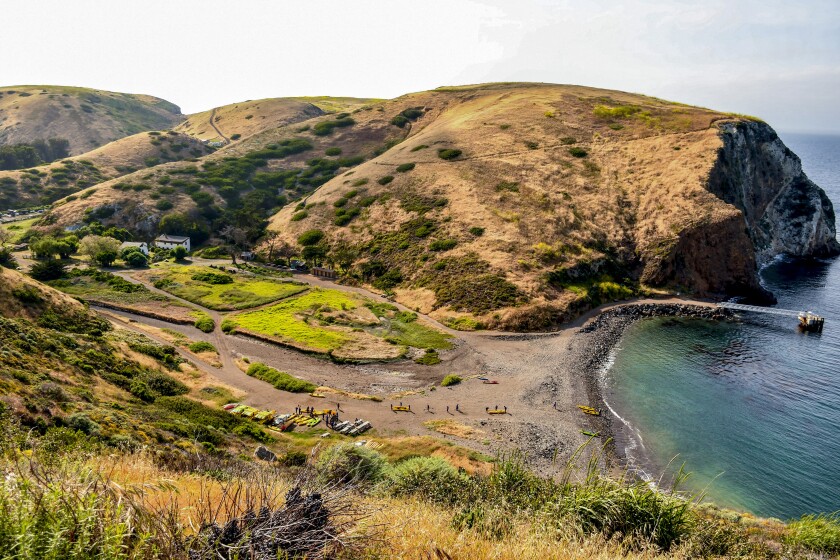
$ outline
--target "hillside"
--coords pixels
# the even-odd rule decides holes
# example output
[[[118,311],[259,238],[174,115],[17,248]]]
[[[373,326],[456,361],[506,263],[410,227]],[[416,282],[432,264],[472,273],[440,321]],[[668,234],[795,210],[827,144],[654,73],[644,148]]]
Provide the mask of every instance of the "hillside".
[[[213,141],[234,141],[251,136],[257,133],[302,121],[328,113],[352,110],[374,100],[350,98],[312,97],[304,98],[271,98],[225,105],[211,110],[189,115],[184,122],[177,126],[175,130],[202,140]]]
[[[77,87],[24,85],[0,87],[0,144],[27,143],[38,139],[61,138],[70,141],[70,155],[79,155],[118,139],[144,131],[170,128],[179,122],[182,116],[178,107],[164,100],[147,95],[119,93]]]
[[[214,151],[203,143],[188,135],[171,131],[166,132],[150,131],[125,137],[80,155],[32,168],[12,171],[0,171],[0,209],[10,209],[49,204],[95,184],[167,162],[200,157]]]
[[[88,198],[57,205],[46,222],[61,226],[75,225],[85,218],[126,225],[142,236],[154,235],[168,212],[184,217],[166,224],[169,233],[189,234],[202,243],[230,224],[247,231],[247,247],[260,241],[264,219],[273,215],[269,228],[311,262],[325,262],[341,269],[347,280],[394,292],[398,301],[459,328],[482,326],[531,331],[570,318],[599,303],[660,289],[710,296],[739,295],[768,299],[758,281],[757,266],[780,253],[805,256],[836,254],[833,208],[823,192],[803,175],[798,158],[784,146],[769,126],[754,119],[622,92],[546,84],[489,84],[437,89],[257,132],[194,163],[171,163],[105,183],[80,195]],[[151,191],[172,208],[161,210],[144,192]],[[299,237],[311,229],[322,233],[309,237],[310,247],[300,246]]]

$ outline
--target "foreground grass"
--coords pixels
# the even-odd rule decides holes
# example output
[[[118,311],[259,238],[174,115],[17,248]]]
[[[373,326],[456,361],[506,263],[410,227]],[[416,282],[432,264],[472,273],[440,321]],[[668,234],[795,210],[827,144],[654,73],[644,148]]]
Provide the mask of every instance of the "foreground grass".
[[[257,511],[282,512],[281,520],[302,513],[289,506],[290,489],[317,492],[327,509],[329,530],[322,534],[323,542],[305,553],[258,555],[243,550],[236,558],[435,559],[481,560],[486,559],[665,559],[714,558],[781,559],[836,553],[830,546],[840,527],[835,516],[807,518],[791,524],[758,520],[732,520],[680,493],[656,491],[643,483],[605,478],[591,468],[580,482],[544,480],[529,473],[516,458],[500,459],[489,474],[464,475],[442,459],[413,456],[390,460],[377,452],[351,445],[310,458],[292,451],[273,467],[227,456],[144,450],[129,453],[105,452],[66,432],[34,439],[4,422],[0,466],[7,475],[0,487],[0,549],[5,557],[75,559],[228,558],[223,552],[244,544],[284,543],[285,550],[313,536],[280,524],[262,531],[230,533],[240,536],[224,545],[199,527],[220,526],[233,519],[254,524]],[[308,466],[286,466],[285,457],[308,461]],[[284,535],[283,541],[270,541],[271,531]],[[304,517],[310,526],[325,518]]]
[[[262,278],[256,278],[222,272],[207,267],[195,266],[166,265],[148,274],[154,282],[156,287],[193,303],[215,310],[238,310],[252,308],[282,299],[306,290],[308,286],[292,282],[285,282]],[[200,280],[202,274],[223,277],[228,283],[216,283]]]

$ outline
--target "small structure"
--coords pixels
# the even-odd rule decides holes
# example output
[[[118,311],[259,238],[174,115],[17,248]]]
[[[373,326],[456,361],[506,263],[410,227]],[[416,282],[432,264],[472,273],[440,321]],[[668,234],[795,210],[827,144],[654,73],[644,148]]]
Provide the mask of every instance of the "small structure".
[[[245,251],[240,254],[240,259],[244,261],[252,261],[256,258],[256,254],[250,251]]]
[[[130,248],[136,248],[147,257],[149,254],[149,250],[147,242],[123,242],[120,246],[120,254],[124,250]]]
[[[333,270],[329,268],[319,267],[313,267],[311,271],[312,275],[321,278],[333,279],[337,278],[337,273]]]
[[[191,250],[190,237],[175,236],[166,234],[162,234],[155,239],[155,246],[159,248],[168,249],[174,249],[179,246],[183,246],[189,253]]]

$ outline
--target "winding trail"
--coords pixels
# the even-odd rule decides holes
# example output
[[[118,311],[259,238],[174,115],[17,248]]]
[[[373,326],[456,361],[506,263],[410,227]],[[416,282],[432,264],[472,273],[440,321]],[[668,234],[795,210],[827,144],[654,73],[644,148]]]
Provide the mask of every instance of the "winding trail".
[[[225,144],[230,144],[231,140],[221,132],[221,130],[217,127],[215,123],[215,119],[217,108],[213,108],[210,116],[209,123],[211,126],[223,140],[224,140]]]

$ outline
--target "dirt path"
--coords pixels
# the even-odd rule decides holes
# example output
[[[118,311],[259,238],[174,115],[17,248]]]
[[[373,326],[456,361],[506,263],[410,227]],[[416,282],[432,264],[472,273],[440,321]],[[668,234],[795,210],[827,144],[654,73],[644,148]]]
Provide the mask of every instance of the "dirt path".
[[[209,119],[209,123],[211,126],[224,141],[226,144],[230,144],[231,140],[222,133],[220,129],[216,126],[215,122],[215,118],[217,110],[216,108],[213,108]]]

